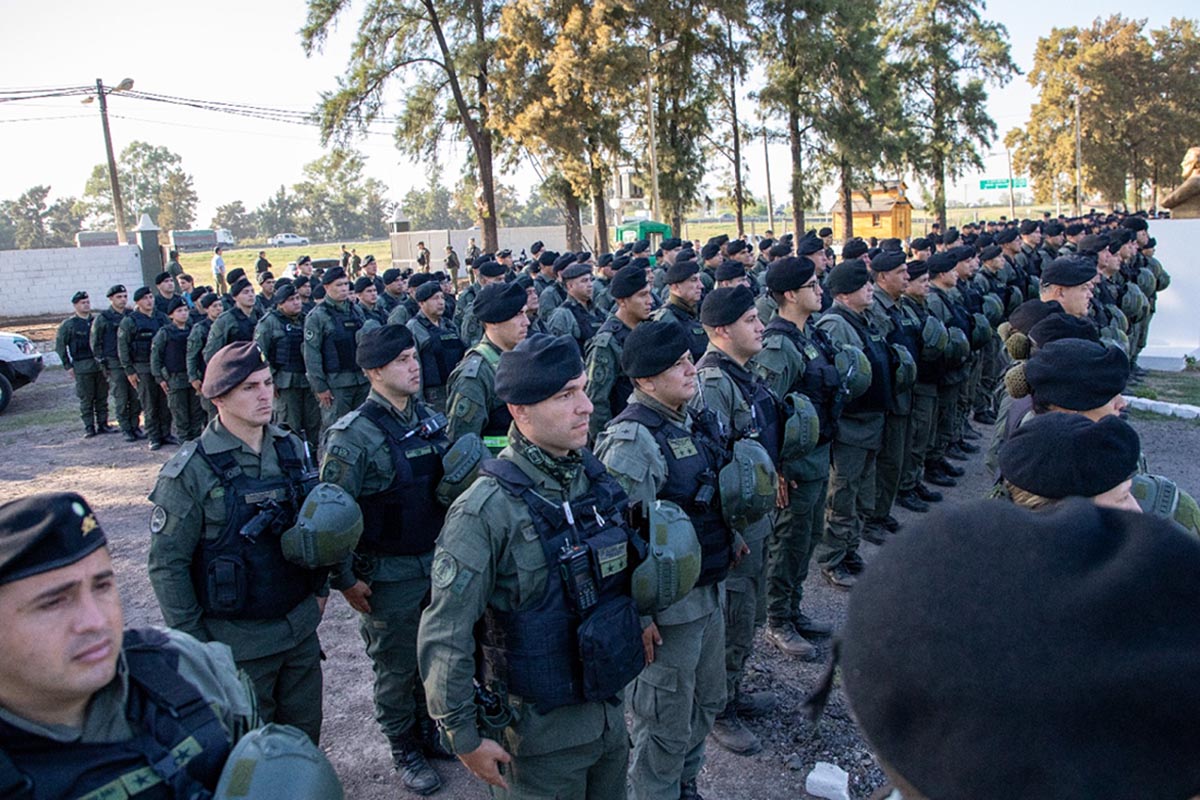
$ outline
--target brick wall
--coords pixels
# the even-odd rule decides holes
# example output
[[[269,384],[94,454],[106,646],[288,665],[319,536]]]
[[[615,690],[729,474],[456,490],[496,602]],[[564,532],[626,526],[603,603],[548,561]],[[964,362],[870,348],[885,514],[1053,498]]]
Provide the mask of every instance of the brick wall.
[[[70,298],[78,289],[88,291],[95,310],[106,308],[105,293],[112,284],[124,284],[131,293],[143,283],[138,247],[134,245],[0,251],[0,316],[29,316],[47,314],[71,314]]]

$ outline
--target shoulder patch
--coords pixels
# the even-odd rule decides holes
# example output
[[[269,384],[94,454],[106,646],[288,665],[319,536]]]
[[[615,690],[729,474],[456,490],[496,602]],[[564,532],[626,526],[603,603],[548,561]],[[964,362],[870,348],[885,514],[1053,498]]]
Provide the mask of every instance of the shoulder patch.
[[[445,589],[453,583],[458,573],[458,563],[452,555],[444,550],[437,554],[433,562],[431,572],[433,588]]]
[[[474,483],[455,501],[455,505],[461,508],[462,512],[477,517],[482,515],[483,509],[491,497],[501,490],[498,482],[493,478],[483,476],[476,479]]]
[[[470,353],[462,364],[460,375],[466,378],[473,378],[477,377],[479,371],[483,360],[482,356],[475,354],[473,358]]]
[[[166,526],[168,519],[167,511],[162,505],[156,505],[152,512],[150,522],[150,531],[155,534],[160,533]]]
[[[601,331],[595,335],[592,341],[594,348],[601,349],[608,348],[613,339],[613,334],[609,331]]]
[[[160,471],[159,476],[167,478],[175,478],[179,476],[195,452],[198,444],[198,440],[191,440],[184,443],[180,448],[164,465]]]
[[[354,409],[343,416],[329,426],[328,430],[347,430],[360,414],[359,409]]]
[[[623,422],[616,425],[612,425],[607,428],[605,432],[606,437],[615,441],[635,441],[637,438],[639,425],[636,423]]]

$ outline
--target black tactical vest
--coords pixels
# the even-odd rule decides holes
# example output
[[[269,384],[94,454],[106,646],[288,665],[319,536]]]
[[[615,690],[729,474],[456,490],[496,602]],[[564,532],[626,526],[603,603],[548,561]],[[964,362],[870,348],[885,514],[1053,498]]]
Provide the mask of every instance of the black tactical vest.
[[[420,356],[422,387],[429,388],[444,386],[453,370],[466,351],[465,345],[451,326],[436,325],[421,315],[417,320],[419,325],[423,326],[429,338],[420,349]]]
[[[870,386],[863,395],[847,403],[844,410],[848,413],[869,413],[886,412],[893,402],[894,397],[893,386],[892,353],[885,338],[874,330],[861,315],[856,314],[843,306],[834,304],[830,313],[838,314],[850,324],[864,344],[863,350],[872,368],[872,380]]]
[[[668,469],[665,483],[658,495],[659,499],[668,500],[680,506],[691,519],[701,547],[701,571],[696,586],[705,586],[725,579],[730,566],[733,536],[721,512],[717,476],[727,459],[715,415],[710,411],[689,411],[693,424],[691,432],[667,420],[656,411],[639,403],[631,403],[613,422],[632,421],[642,425],[651,432],[667,463]]]
[[[746,438],[755,440],[764,447],[774,464],[779,465],[783,429],[781,409],[773,394],[763,380],[726,357],[709,350],[696,366],[701,369],[711,367],[719,369],[730,378],[751,410],[751,425],[747,430],[734,430],[736,438]]]
[[[970,339],[974,324],[974,320],[963,305],[955,301],[945,290],[931,285],[930,291],[937,294],[951,315],[951,319],[946,321],[945,325],[957,327]]]
[[[240,308],[234,307],[229,312],[237,325],[228,331],[226,340],[222,346],[237,342],[253,341],[257,318],[254,314],[248,315],[242,312]]]
[[[198,600],[206,615],[219,619],[275,619],[284,617],[314,592],[324,575],[292,563],[283,557],[280,543],[281,535],[294,524],[301,504],[316,482],[315,472],[308,470],[289,437],[275,439],[274,444],[282,474],[258,479],[248,477],[229,452],[209,454],[198,444],[196,451],[220,479],[225,495],[226,525],[217,538],[204,538],[192,566],[192,577]]]
[[[166,372],[170,374],[187,373],[187,361],[186,357],[187,345],[190,328],[178,328],[173,323],[166,327],[165,340],[163,350],[163,361]]]
[[[215,788],[231,748],[228,738],[213,709],[194,686],[178,674],[178,654],[166,647],[167,636],[159,630],[126,630],[122,647],[128,668],[129,686],[126,714],[134,733],[128,741],[105,743],[60,743],[0,721],[0,793],[14,800],[41,798],[74,798],[93,793],[100,797],[135,797],[139,800],[170,800],[174,798],[207,798]]]
[[[570,299],[562,305],[572,314],[578,328],[581,338],[575,339],[581,353],[585,352],[587,344],[596,334],[601,324],[597,319],[595,314],[584,308],[582,304],[575,300]]]
[[[938,357],[933,359],[917,357],[916,361],[917,365],[917,382],[929,385],[935,385],[941,381],[946,372],[943,358]],[[929,316],[928,310],[917,301],[905,296],[901,301],[914,311],[918,320],[918,334],[920,346],[924,347],[923,331],[924,325]]]
[[[102,310],[101,314],[109,324],[105,328],[101,344],[102,348],[101,357],[108,359],[115,359],[119,358],[118,345],[118,335],[119,325],[127,313],[118,312],[111,308]]]
[[[688,337],[690,351],[694,361],[699,361],[707,349],[708,339],[702,324],[698,318],[689,315],[687,311],[675,303],[668,302],[665,307],[669,310],[664,313],[664,318],[670,319],[683,327]]]
[[[507,404],[495,397],[496,406],[487,409],[488,417],[481,434],[487,444],[486,439],[490,437],[502,437],[506,439],[513,420]],[[494,382],[494,372],[499,363],[500,351],[485,338],[469,352],[476,352],[493,370],[493,384]]]
[[[330,316],[332,324],[321,343],[321,349],[323,364],[326,373],[361,372],[356,362],[357,342],[356,337],[365,320],[352,303],[346,303],[346,311],[337,310],[332,303],[326,302],[319,306]]]
[[[304,324],[301,317],[293,321],[276,309],[271,312],[279,319],[284,336],[275,339],[272,343],[272,351],[269,358],[272,367],[283,372],[303,374],[306,370],[302,355],[304,335]]]
[[[612,388],[609,397],[609,406],[613,416],[620,414],[625,408],[634,389],[632,380],[628,377],[620,366],[620,354],[624,348],[625,341],[631,331],[629,327],[614,315],[609,317],[596,333],[609,332],[618,347],[618,357],[614,365],[615,371]]]
[[[534,492],[534,482],[510,460],[490,459],[482,463],[481,474],[495,478],[505,492],[528,507],[546,560],[546,580],[544,593],[534,606],[508,612],[488,607],[477,629],[485,681],[504,683],[511,693],[534,705],[541,714],[559,707],[612,700],[645,666],[639,617],[630,593],[630,573],[644,555],[645,545],[623,519],[629,500],[620,486],[589,451],[582,450],[583,468],[591,484],[586,495],[566,503],[551,502]],[[569,597],[562,562],[564,550],[578,557],[569,562],[590,574],[595,590],[594,604],[582,611]]]
[[[76,316],[71,319],[68,332],[67,344],[71,361],[77,361],[95,358],[90,343],[90,334],[93,320],[90,316],[86,319],[82,319]]]
[[[357,498],[363,514],[364,529],[359,546],[360,551],[383,555],[420,555],[432,550],[445,518],[445,511],[435,498],[435,490],[443,475],[442,457],[451,445],[441,429],[432,434],[422,431],[433,415],[419,402],[415,407],[419,424],[407,431],[386,408],[373,400],[367,400],[359,409],[360,413],[384,433],[394,472],[392,482],[382,492]]]
[[[764,341],[773,336],[784,336],[790,340],[803,357],[805,365],[805,371],[796,388],[810,399],[818,413],[820,434],[818,444],[824,444],[833,440],[837,432],[837,421],[843,406],[842,380],[834,364],[836,352],[825,332],[810,325],[806,335],[793,323],[776,316],[765,328]]]
[[[135,330],[130,339],[130,350],[132,362],[149,364],[153,337],[164,324],[164,318],[156,313],[148,316],[140,312],[135,312],[132,316],[135,323]]]

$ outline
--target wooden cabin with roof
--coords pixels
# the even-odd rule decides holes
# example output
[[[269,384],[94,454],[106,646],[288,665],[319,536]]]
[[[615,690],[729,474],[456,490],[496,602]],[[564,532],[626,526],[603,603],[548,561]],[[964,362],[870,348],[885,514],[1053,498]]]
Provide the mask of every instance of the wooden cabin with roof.
[[[890,238],[908,239],[912,234],[912,215],[913,207],[906,195],[906,184],[901,181],[884,181],[871,187],[869,196],[864,196],[862,192],[853,192],[852,197],[853,236],[868,239],[873,236],[879,239]],[[843,204],[840,198],[829,211],[833,217],[833,229],[839,237],[844,229],[844,215]]]

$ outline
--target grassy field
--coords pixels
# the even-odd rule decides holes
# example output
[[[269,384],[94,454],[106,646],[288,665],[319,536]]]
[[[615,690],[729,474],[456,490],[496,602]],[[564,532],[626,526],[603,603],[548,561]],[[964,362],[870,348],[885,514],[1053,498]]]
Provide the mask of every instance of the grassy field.
[[[340,244],[317,244],[303,247],[264,247],[257,245],[247,248],[227,249],[223,253],[227,271],[240,267],[245,270],[249,278],[253,281],[254,267],[260,249],[265,249],[276,276],[280,275],[288,263],[295,261],[302,255],[308,255],[313,259],[338,257],[340,253]],[[199,284],[211,283],[211,265],[212,253],[208,251],[180,253],[180,262],[186,272],[194,277]],[[362,242],[347,242],[348,249],[355,249],[362,258],[372,253],[381,264],[390,264],[390,245],[387,239]]]
[[[1194,405],[1200,405],[1200,371],[1193,367],[1181,372],[1169,372],[1151,371],[1143,383],[1130,388],[1135,396],[1153,400]]]

